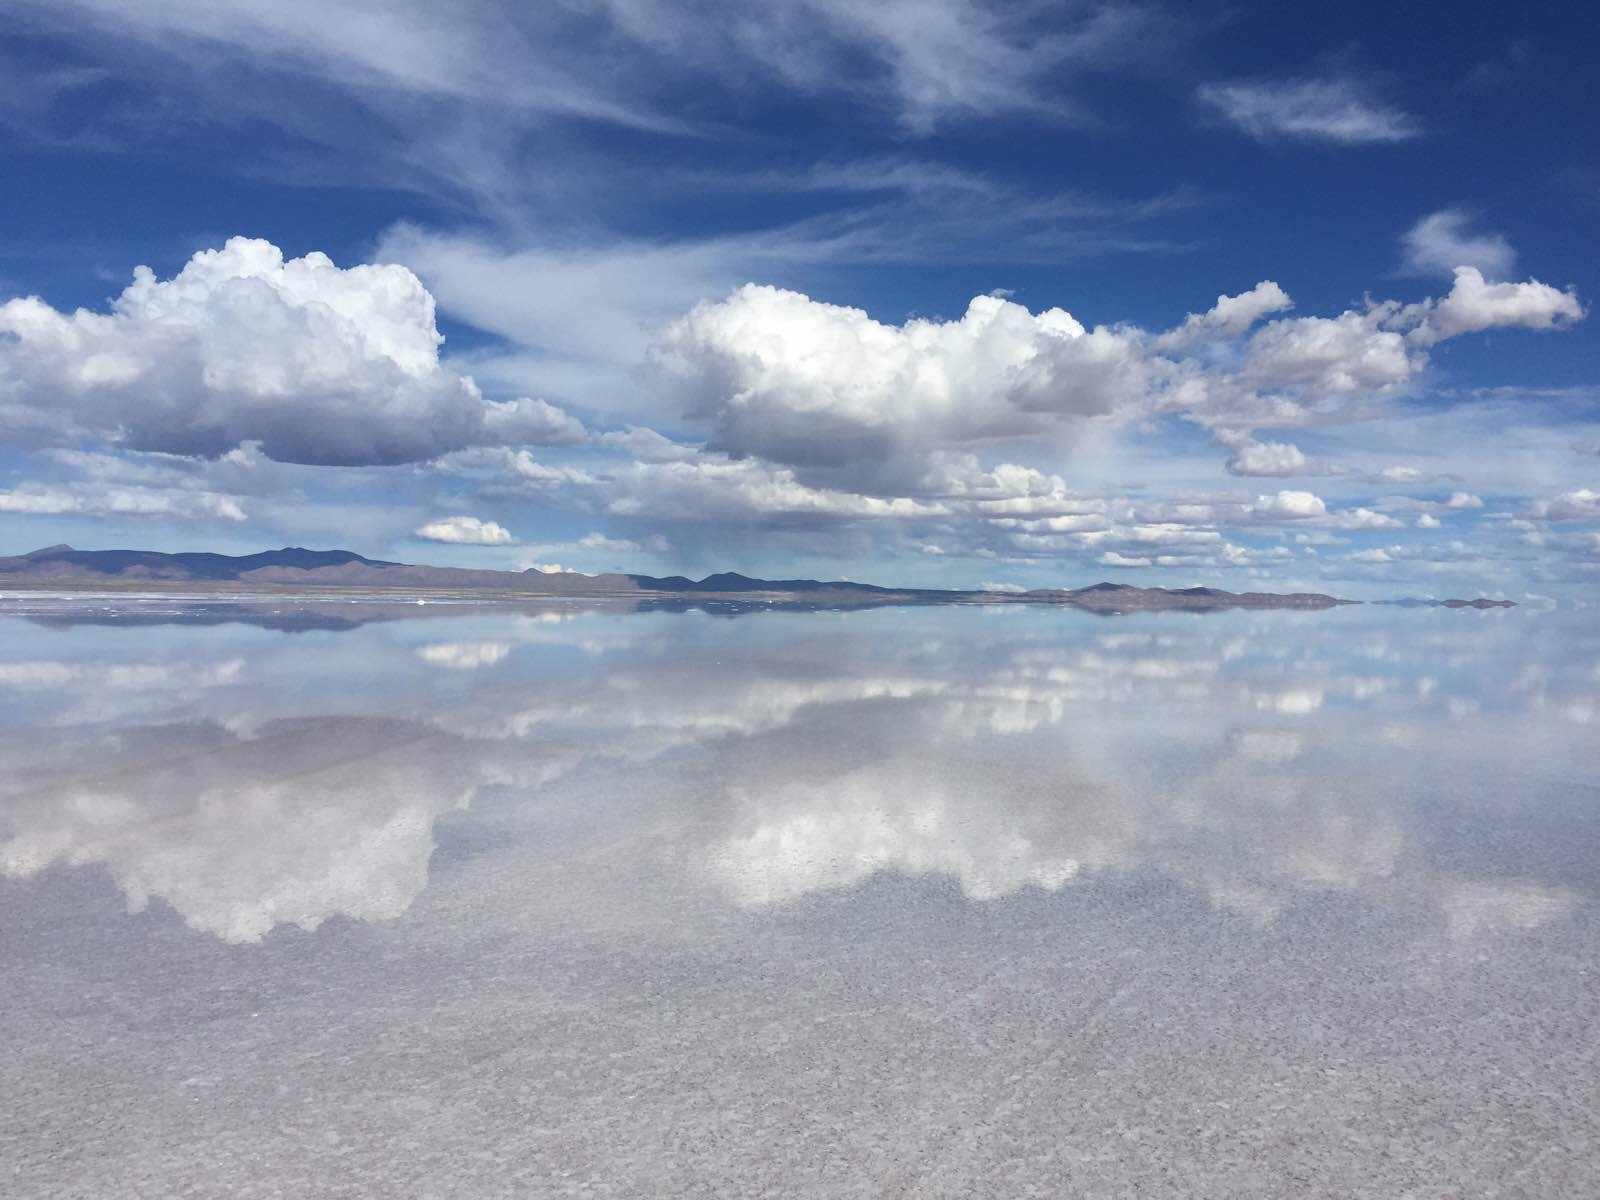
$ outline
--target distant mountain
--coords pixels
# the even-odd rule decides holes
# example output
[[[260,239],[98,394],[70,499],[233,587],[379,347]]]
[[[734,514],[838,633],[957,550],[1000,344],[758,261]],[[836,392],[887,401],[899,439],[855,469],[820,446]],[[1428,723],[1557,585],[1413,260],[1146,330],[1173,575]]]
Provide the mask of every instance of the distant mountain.
[[[922,603],[1056,604],[1110,613],[1155,609],[1209,610],[1235,607],[1319,609],[1352,602],[1320,594],[1232,593],[1205,586],[1174,590],[1103,582],[1076,589],[1042,589],[1025,592],[984,592],[885,587],[851,582],[804,579],[764,580],[726,571],[697,581],[681,576],[662,578],[630,574],[584,575],[531,569],[519,572],[414,565],[371,559],[347,550],[317,551],[294,547],[242,556],[126,550],[83,551],[61,544],[18,556],[0,557],[0,584],[69,587],[173,587],[185,591],[212,591],[220,588],[390,590],[610,599],[706,599],[860,605]]]
[[[175,553],[129,550],[80,551],[63,543],[11,558],[0,558],[0,573],[29,576],[42,574],[54,578],[113,576],[128,579],[158,579],[179,581],[236,580],[247,573],[268,568],[285,568],[306,571],[357,563],[380,569],[400,565],[366,558],[349,551],[316,551],[295,547],[238,557],[204,552]]]

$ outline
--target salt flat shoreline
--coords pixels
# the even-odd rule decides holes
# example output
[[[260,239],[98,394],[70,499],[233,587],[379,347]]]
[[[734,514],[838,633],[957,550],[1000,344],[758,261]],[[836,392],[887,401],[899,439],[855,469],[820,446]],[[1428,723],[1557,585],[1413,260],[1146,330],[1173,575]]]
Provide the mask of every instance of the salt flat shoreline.
[[[903,590],[864,592],[847,588],[794,591],[775,588],[726,591],[647,589],[626,593],[599,586],[591,593],[578,588],[552,593],[506,588],[393,587],[252,583],[245,587],[206,581],[33,580],[9,578],[0,584],[0,604],[13,595],[73,598],[164,598],[235,602],[300,600],[310,602],[377,601],[425,604],[505,603],[639,605],[703,604],[782,605],[827,609],[897,607],[912,605],[1024,605],[1088,609],[1092,611],[1204,611],[1233,608],[1313,610],[1363,603],[1319,594],[1229,593],[1207,589],[1201,594],[1111,585],[1073,591],[1044,590],[1028,592]]]

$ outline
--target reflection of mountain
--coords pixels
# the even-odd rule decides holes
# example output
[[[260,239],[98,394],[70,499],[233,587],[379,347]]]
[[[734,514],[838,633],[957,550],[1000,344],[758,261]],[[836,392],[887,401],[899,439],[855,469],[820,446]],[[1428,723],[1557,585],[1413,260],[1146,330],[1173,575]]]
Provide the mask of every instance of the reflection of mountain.
[[[282,600],[227,600],[188,595],[162,595],[157,602],[130,593],[99,598],[98,606],[86,606],[80,599],[33,595],[9,597],[4,613],[23,617],[41,627],[62,631],[80,627],[126,628],[168,626],[201,627],[243,625],[279,632],[351,632],[370,624],[459,617],[480,611],[486,599],[440,596],[425,601],[354,598],[319,600],[286,594]],[[702,613],[724,619],[775,613],[809,613],[836,607],[820,600],[638,598],[619,595],[615,597],[493,597],[497,610],[561,617],[582,613],[621,615],[633,613]]]
[[[1452,805],[1508,773],[1575,786],[1600,768],[1588,741],[1518,736],[1587,718],[1600,691],[1596,637],[1517,635],[1521,656],[1462,626],[1391,629],[1373,617],[1353,631],[1219,617],[1219,623],[1096,625],[954,610],[783,619],[733,626],[701,619],[474,610],[469,627],[393,625],[318,642],[220,628],[205,635],[83,628],[63,636],[76,659],[0,662],[0,708],[18,728],[0,736],[0,870],[27,878],[53,865],[102,864],[136,907],[160,896],[192,926],[231,941],[256,941],[279,923],[312,929],[332,915],[381,920],[402,914],[426,885],[436,822],[494,783],[505,804],[533,815],[581,793],[572,836],[612,860],[649,844],[648,869],[676,873],[664,886],[701,889],[707,902],[756,909],[850,889],[879,874],[949,879],[974,902],[1082,886],[1111,873],[1156,879],[1232,914],[1273,922],[1307,895],[1337,894],[1426,911],[1458,937],[1531,928],[1572,908],[1576,882],[1522,861],[1509,883],[1498,861],[1478,879],[1454,847],[1448,871],[1431,865],[1415,804]],[[115,663],[158,636],[184,653]],[[1392,609],[1384,621],[1427,618]]]

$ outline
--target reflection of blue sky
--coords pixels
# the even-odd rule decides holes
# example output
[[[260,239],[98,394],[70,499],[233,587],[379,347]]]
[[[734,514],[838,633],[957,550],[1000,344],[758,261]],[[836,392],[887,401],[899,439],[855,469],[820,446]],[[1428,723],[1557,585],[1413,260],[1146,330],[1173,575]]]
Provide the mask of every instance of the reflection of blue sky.
[[[1538,876],[1538,848],[1522,853],[1513,876],[1491,857],[1431,862],[1429,824],[1453,812],[1488,824],[1507,819],[1500,798],[1514,788],[1520,805],[1559,807],[1600,765],[1589,731],[1600,695],[1600,635],[1568,616],[1385,610],[1096,620],[1076,614],[932,609],[717,619],[700,614],[504,613],[368,625],[348,632],[283,634],[246,627],[50,630],[0,641],[0,735],[11,771],[0,789],[0,866],[13,878],[33,878],[49,867],[103,865],[136,909],[159,897],[195,927],[232,941],[256,940],[281,923],[312,929],[329,917],[396,918],[424,891],[440,818],[471,826],[486,793],[501,821],[600,794],[592,828],[572,835],[673,863],[675,893],[700,910],[730,904],[752,911],[857,887],[878,875],[950,880],[972,902],[1087,885],[1111,872],[1152,872],[1218,909],[1269,923],[1307,896],[1343,893],[1422,912],[1455,934],[1532,928],[1569,910],[1590,879]],[[512,837],[495,853],[538,860],[540,848]]]

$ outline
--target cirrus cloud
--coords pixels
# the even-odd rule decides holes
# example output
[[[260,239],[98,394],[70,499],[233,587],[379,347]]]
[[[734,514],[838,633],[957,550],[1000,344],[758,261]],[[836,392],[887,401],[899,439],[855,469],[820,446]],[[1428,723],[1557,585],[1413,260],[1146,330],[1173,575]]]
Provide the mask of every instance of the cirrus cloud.
[[[1246,80],[1203,84],[1196,94],[1201,103],[1250,136],[1262,141],[1288,139],[1346,145],[1395,143],[1411,140],[1421,135],[1421,124],[1406,111],[1380,100],[1367,84],[1352,78],[1313,78],[1278,80]]]

